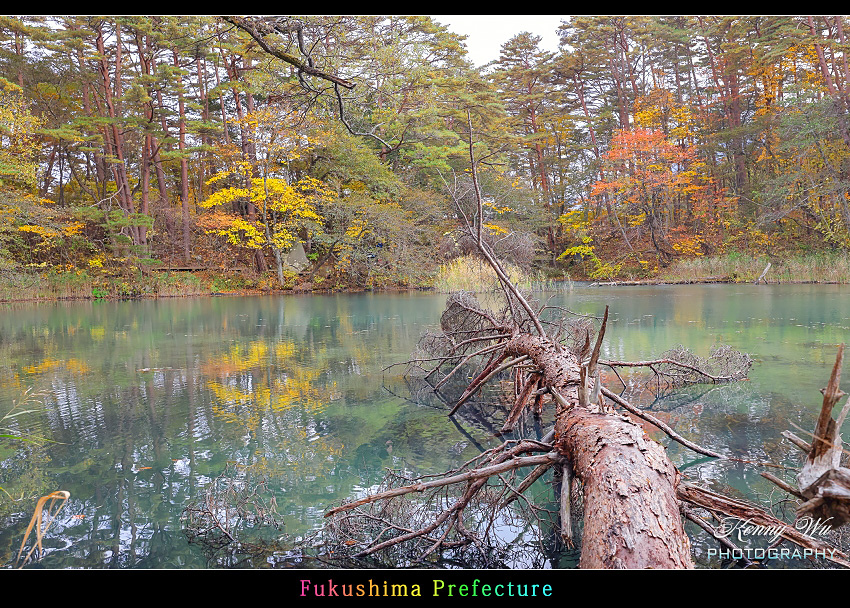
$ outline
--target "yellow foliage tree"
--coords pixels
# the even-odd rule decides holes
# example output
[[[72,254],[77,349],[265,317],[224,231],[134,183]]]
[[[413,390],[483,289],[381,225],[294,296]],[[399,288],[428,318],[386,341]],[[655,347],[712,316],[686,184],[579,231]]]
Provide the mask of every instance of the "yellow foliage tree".
[[[293,115],[285,106],[264,107],[239,119],[241,131],[249,137],[254,154],[237,159],[231,157],[226,167],[207,181],[208,185],[223,185],[200,203],[202,207],[215,209],[215,213],[202,218],[199,222],[209,233],[225,237],[230,244],[255,250],[270,249],[275,257],[279,282],[284,285],[282,255],[293,247],[299,239],[312,237],[322,231],[325,219],[320,211],[321,206],[337,199],[337,192],[324,182],[309,176],[301,176],[290,167],[317,142],[323,141],[331,135],[317,124],[298,124]],[[226,207],[238,208],[241,201],[249,213],[237,214],[225,211]]]
[[[0,77],[0,269],[18,266],[9,250],[15,249],[23,250],[31,263],[65,238],[76,233],[72,226],[59,220],[50,200],[42,199],[35,195],[37,164],[35,157],[39,146],[38,132],[45,122],[30,112],[28,104],[19,86]]]
[[[319,205],[332,201],[337,193],[319,180],[309,177],[303,178],[292,184],[287,183],[284,179],[265,177],[248,177],[241,182],[251,187],[228,186],[216,191],[201,203],[202,208],[216,208],[216,213],[201,219],[201,223],[209,233],[225,237],[230,244],[251,249],[271,248],[278,263],[279,281],[283,283],[281,255],[292,248],[299,238],[299,234],[311,235],[321,231],[324,218],[319,212]],[[238,199],[249,200],[259,211],[259,217],[254,221],[230,214],[221,210]],[[206,183],[212,184],[239,172],[250,171],[250,166],[241,162],[236,168],[220,172]]]
[[[43,120],[31,114],[20,87],[0,77],[0,185],[14,185],[25,189],[35,186],[37,164],[33,161],[37,148],[37,131],[43,124]]]

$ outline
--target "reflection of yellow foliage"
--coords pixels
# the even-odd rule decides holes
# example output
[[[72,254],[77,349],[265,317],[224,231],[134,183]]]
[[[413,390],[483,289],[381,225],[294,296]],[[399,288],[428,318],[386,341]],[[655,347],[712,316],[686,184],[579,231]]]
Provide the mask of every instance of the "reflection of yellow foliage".
[[[81,374],[88,373],[91,371],[88,365],[84,362],[73,358],[66,361],[66,368],[71,371],[75,373]]]
[[[249,370],[268,363],[268,345],[264,342],[256,341],[251,343],[247,349],[240,345],[233,345],[227,353],[209,360],[203,367],[204,373],[211,375],[226,375],[241,370]]]
[[[294,343],[288,342],[280,342],[275,345],[275,356],[279,359],[287,359],[292,357],[295,353],[295,347]]]
[[[89,366],[83,361],[73,358],[63,361],[48,358],[36,365],[22,367],[24,372],[30,374],[39,374],[47,372],[54,369],[64,367],[73,373],[82,374],[90,372]]]
[[[269,425],[281,430],[282,449],[286,454],[285,466],[290,473],[296,467],[299,474],[324,475],[331,462],[330,458],[340,453],[342,446],[317,435],[307,437],[304,427],[304,418],[316,415],[338,396],[335,383],[320,384],[322,370],[314,366],[307,366],[298,362],[296,343],[282,340],[273,346],[258,340],[245,345],[234,345],[226,353],[212,358],[202,366],[205,374],[219,377],[211,381],[206,384],[215,397],[212,401],[212,411],[217,418],[226,423],[235,425],[251,433]]]
[[[26,365],[23,369],[24,372],[31,374],[43,373],[50,370],[60,366],[63,362],[49,359],[44,361],[37,365],[27,366]]]

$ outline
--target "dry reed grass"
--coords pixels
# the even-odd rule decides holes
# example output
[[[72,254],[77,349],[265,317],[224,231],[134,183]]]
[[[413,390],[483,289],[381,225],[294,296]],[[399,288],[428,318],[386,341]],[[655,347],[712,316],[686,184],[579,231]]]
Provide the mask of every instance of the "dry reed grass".
[[[824,252],[786,256],[760,256],[734,252],[727,255],[706,257],[677,261],[671,267],[659,274],[658,278],[667,281],[700,281],[708,279],[753,282],[760,276],[769,261],[772,265],[765,278],[771,283],[850,283],[850,254],[846,252]]]
[[[16,566],[20,569],[25,565],[37,549],[40,557],[43,553],[42,540],[50,527],[56,520],[57,515],[70,497],[70,493],[61,489],[39,498],[34,512],[27,529],[16,560]],[[26,544],[33,530],[35,530],[35,542],[22,559]],[[47,516],[45,520],[45,510]]]

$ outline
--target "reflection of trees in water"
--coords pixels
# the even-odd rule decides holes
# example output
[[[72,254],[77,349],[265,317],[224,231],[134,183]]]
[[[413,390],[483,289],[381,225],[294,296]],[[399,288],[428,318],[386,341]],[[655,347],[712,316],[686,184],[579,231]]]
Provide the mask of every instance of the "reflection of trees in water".
[[[167,510],[187,504],[219,476],[228,458],[253,465],[253,474],[272,477],[286,491],[277,495],[283,513],[294,521],[293,530],[309,529],[331,499],[356,493],[356,482],[366,489],[380,483],[380,470],[389,465],[409,475],[455,468],[493,445],[503,421],[503,391],[480,393],[451,419],[444,414],[468,381],[463,369],[438,392],[396,382],[388,372],[381,387],[375,382],[378,368],[405,357],[422,332],[407,320],[405,306],[353,317],[351,300],[340,298],[269,301],[256,310],[223,300],[156,307],[153,321],[131,304],[112,319],[104,306],[91,317],[64,318],[62,328],[20,333],[14,352],[30,354],[15,370],[23,382],[50,389],[53,395],[46,421],[56,440],[66,443],[51,449],[54,463],[80,488],[72,495],[82,517],[66,533],[75,541],[49,565],[127,566],[166,565],[178,554],[186,565],[199,563],[200,556],[180,547],[180,520]],[[654,411],[670,414],[702,444],[723,425],[741,430],[742,443],[725,440],[711,446],[727,453],[730,446],[759,444],[767,435],[749,431],[776,404],[761,399],[739,420],[735,395],[725,392],[746,385],[700,385],[648,402]],[[497,519],[491,523],[508,534],[529,535],[529,521],[545,530],[546,520],[536,512],[514,526]],[[540,438],[549,427],[545,411],[542,421],[528,415],[517,433]],[[538,480],[544,509],[553,494],[549,479]],[[545,546],[550,555],[559,555],[555,541]],[[94,347],[81,357],[80,340]],[[377,415],[390,399],[396,405]],[[417,403],[414,408],[396,406],[405,401]],[[791,428],[783,418],[774,427]],[[695,411],[697,405],[710,412],[704,416]]]
[[[635,384],[631,384],[625,392],[633,403],[640,403],[642,408],[655,412],[689,439],[722,454],[755,462],[789,462],[794,450],[782,439],[781,431],[788,427],[788,416],[797,412],[797,408],[782,394],[757,392],[750,383],[742,382],[721,385],[696,385],[678,388],[659,395],[652,391],[642,390]],[[670,445],[671,454],[677,450],[675,446]],[[800,424],[796,418],[792,422]]]
[[[264,341],[256,340],[244,345],[233,345],[227,352],[208,359],[201,365],[206,387],[212,394],[212,412],[217,419],[225,423],[225,429],[232,436],[242,436],[254,449],[247,464],[263,459],[268,473],[283,477],[285,481],[326,476],[333,467],[335,459],[342,453],[342,446],[332,437],[323,435],[319,416],[329,404],[340,396],[333,380],[320,380],[324,375],[320,362],[312,361],[307,365],[299,354],[297,345],[290,341],[277,342],[271,346]]]
[[[335,555],[348,555],[348,567],[405,567],[522,568],[567,567],[577,561],[577,550],[568,550],[562,545],[558,526],[558,487],[550,471],[520,496],[508,489],[520,487],[527,473],[512,471],[502,475],[505,486],[489,485],[465,505],[460,527],[452,528],[447,519],[414,542],[393,545],[380,552],[363,558],[351,557],[359,551],[430,525],[435,515],[462,498],[465,486],[442,487],[423,496],[417,494],[365,505],[347,513],[335,515],[322,530],[322,542],[335,548]],[[458,440],[452,444],[444,440],[430,442],[420,437],[425,452],[442,451],[451,467],[443,475],[453,475],[474,469],[505,441],[512,443],[512,437],[542,437],[552,428],[554,412],[547,411],[544,416],[526,416],[512,433],[501,434],[506,403],[512,400],[505,389],[513,383],[509,373],[467,402],[463,410],[450,417],[446,415],[468,384],[467,370],[459,370],[435,391],[433,383],[418,374],[384,377],[384,389],[420,410],[433,411],[440,419],[449,421]],[[438,470],[432,462],[442,462],[431,455],[432,464],[427,466],[418,460],[412,464],[401,458],[380,483],[362,490],[362,495],[373,494],[419,480],[439,477],[424,472]],[[430,550],[438,539],[443,539],[440,551],[432,556]]]
[[[190,543],[196,543],[203,548],[210,566],[231,567],[255,567],[265,560],[265,556],[281,548],[281,536],[283,532],[283,518],[278,511],[275,494],[269,487],[268,478],[262,474],[258,475],[247,468],[231,463],[226,467],[224,472],[209,484],[200,495],[183,510],[183,530]]]
[[[462,529],[484,540],[476,542],[458,539],[437,555],[428,556],[428,545],[447,530],[438,526],[417,545],[398,546],[376,558],[358,559],[350,557],[360,545],[387,539],[419,525],[448,502],[456,500],[460,488],[444,488],[410,501],[399,500],[380,505],[372,505],[337,518],[321,529],[309,532],[301,540],[265,546],[268,562],[277,566],[316,566],[316,559],[326,567],[401,567],[415,565],[422,567],[522,567],[535,568],[562,563],[564,553],[551,519],[557,517],[557,504],[553,500],[550,475],[539,481],[509,508],[499,510],[498,506],[508,498],[504,488],[486,488],[464,509]],[[335,471],[338,477],[342,467],[348,467],[361,477],[362,484],[353,488],[353,495],[370,493],[398,484],[404,484],[441,464],[457,471],[472,469],[482,453],[505,440],[496,436],[500,424],[501,392],[493,391],[479,396],[461,415],[446,419],[446,398],[452,399],[454,387],[449,383],[439,392],[420,390],[416,380],[387,375],[381,391],[415,407],[400,409],[400,413],[389,420],[371,440],[345,452],[345,459]],[[257,560],[256,556],[226,538],[218,550],[218,563],[238,563],[241,559]],[[392,461],[393,469],[382,479],[375,479],[375,474],[386,461]],[[503,476],[515,488],[520,482],[514,471]],[[278,473],[255,466],[250,469],[257,474]],[[542,420],[531,420],[527,423],[537,425],[539,434],[543,433]],[[234,406],[239,400],[238,395],[232,395]],[[352,490],[343,494],[350,498]]]
[[[488,386],[467,401],[467,405],[449,419],[467,438],[473,428],[480,434],[492,437],[502,436],[501,429],[504,423],[504,412],[507,405],[508,410],[513,401],[509,396],[509,390],[513,383],[510,372],[504,372],[493,379],[493,387]],[[433,408],[445,415],[457,401],[469,384],[469,374],[475,367],[471,365],[467,368],[457,373],[438,389],[434,391],[434,385],[425,378],[418,376],[407,376],[402,379],[400,384],[387,389],[400,396],[406,395],[405,400],[417,406]],[[520,425],[532,425],[536,432],[526,436],[535,436],[539,439],[545,434],[544,427],[554,425],[552,408],[548,411],[544,410],[543,416],[529,416],[521,420]],[[527,427],[519,426],[509,436],[522,436],[521,430],[527,431]],[[483,451],[483,446],[477,446]]]
[[[182,302],[105,305],[87,310],[63,309],[59,327],[42,318],[28,331],[14,332],[15,340],[3,347],[16,353],[2,369],[3,377],[49,391],[51,396],[43,417],[51,438],[61,443],[50,445],[54,471],[74,483],[73,503],[78,519],[59,533],[73,541],[62,553],[54,552],[45,565],[119,565],[139,568],[156,560],[157,546],[170,552],[167,560],[179,559],[188,566],[196,559],[189,550],[176,548],[171,535],[181,529],[177,515],[169,510],[183,505],[211,480],[229,458],[263,467],[289,489],[308,486],[307,496],[324,490],[322,478],[331,472],[343,447],[328,429],[327,405],[340,399],[336,381],[369,361],[354,361],[354,350],[327,341],[327,335],[346,323],[327,328],[314,322],[307,305],[291,307],[291,300],[258,312],[219,300],[205,300],[202,304]],[[224,303],[231,313],[212,314]]]
[[[366,505],[331,517],[321,532],[322,545],[332,554],[346,557],[328,564],[348,567],[397,567],[532,568],[557,567],[562,556],[559,537],[552,522],[557,520],[557,503],[546,499],[550,492],[542,480],[536,491],[528,491],[508,508],[503,508],[511,493],[508,487],[517,487],[522,479],[513,471],[502,476],[508,486],[488,485],[467,502],[456,518],[434,518],[460,500],[468,489],[463,485],[445,486],[414,496],[409,495]],[[420,477],[397,469],[388,473],[382,483],[369,491],[385,491],[436,476]],[[474,469],[481,462],[476,458],[447,473],[457,474]],[[356,553],[384,543],[389,545],[381,551],[364,557],[356,557]],[[411,538],[411,542],[394,544],[394,540],[422,530],[428,531]]]

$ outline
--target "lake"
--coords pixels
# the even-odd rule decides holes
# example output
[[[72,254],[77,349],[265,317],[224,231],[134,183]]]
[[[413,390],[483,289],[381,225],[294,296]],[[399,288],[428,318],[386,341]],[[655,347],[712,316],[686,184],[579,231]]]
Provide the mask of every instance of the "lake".
[[[0,304],[0,416],[30,388],[37,411],[15,419],[52,441],[35,457],[17,445],[0,444],[0,485],[14,496],[18,485],[72,494],[44,541],[45,555],[35,568],[204,568],[230,564],[215,560],[184,535],[184,509],[199,499],[214,480],[236,464],[253,467],[265,474],[286,534],[301,538],[320,525],[327,507],[375,487],[390,468],[426,474],[443,472],[502,442],[490,427],[471,418],[449,419],[445,405],[412,392],[401,376],[403,366],[384,368],[407,359],[423,331],[438,324],[446,296],[419,292],[402,294],[308,295]],[[725,344],[749,353],[755,361],[748,382],[694,386],[657,399],[647,390],[642,404],[690,440],[739,460],[729,461],[702,458],[647,427],[686,476],[714,489],[759,502],[781,503],[787,497],[758,474],[766,470],[791,481],[794,471],[757,466],[760,461],[793,468],[799,464],[798,451],[780,436],[783,430],[813,429],[838,345],[850,336],[850,287],[835,285],[709,285],[594,287],[574,283],[572,290],[536,296],[580,313],[600,315],[607,303],[611,317],[601,357],[622,360],[650,359],[680,344],[705,357],[714,345]],[[13,510],[0,533],[4,565],[12,564],[35,503],[26,500]],[[705,534],[693,533],[694,554],[699,566],[718,567]],[[572,567],[575,557],[567,553],[546,567]],[[608,375],[606,386],[620,392],[619,379]],[[809,563],[788,561],[774,567],[809,567]],[[248,561],[242,567],[261,567],[272,562]],[[841,388],[850,393],[847,372]]]

